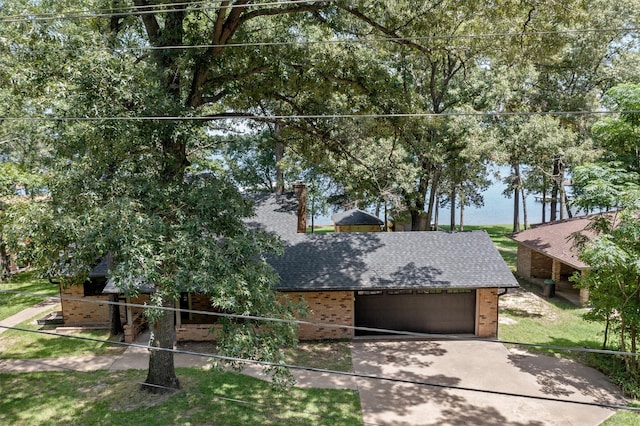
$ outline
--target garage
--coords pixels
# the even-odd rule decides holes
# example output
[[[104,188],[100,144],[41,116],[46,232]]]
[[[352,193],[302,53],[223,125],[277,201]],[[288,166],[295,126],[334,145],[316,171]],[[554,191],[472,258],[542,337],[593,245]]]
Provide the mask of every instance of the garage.
[[[438,333],[473,334],[475,330],[476,291],[471,289],[431,289],[427,290],[364,290],[355,292],[355,326],[360,327],[365,327],[428,333]],[[356,335],[366,335],[375,333],[366,331],[356,331]]]

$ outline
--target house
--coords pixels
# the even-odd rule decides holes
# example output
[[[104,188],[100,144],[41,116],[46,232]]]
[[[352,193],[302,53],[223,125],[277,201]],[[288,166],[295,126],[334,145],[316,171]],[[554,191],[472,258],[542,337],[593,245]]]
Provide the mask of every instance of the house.
[[[334,223],[334,228],[335,232],[380,232],[384,223],[380,218],[365,211],[355,208],[331,216],[331,219]]]
[[[552,279],[558,288],[573,289],[573,285],[569,282],[568,278],[577,272],[582,274],[589,270],[589,266],[579,259],[573,236],[579,232],[588,237],[590,233],[585,231],[591,220],[591,216],[582,216],[569,219],[542,224],[511,235],[512,239],[518,243],[517,250],[517,275],[527,280],[544,279]],[[585,305],[588,298],[588,289],[580,289],[579,296],[579,305]]]
[[[316,234],[296,233],[299,207],[295,198],[288,196],[265,196],[256,201],[256,215],[252,223],[280,236],[285,245],[284,256],[271,258],[270,262],[281,278],[278,291],[291,297],[304,299],[311,311],[307,321],[363,327],[431,333],[471,334],[484,337],[497,336],[498,297],[509,288],[518,287],[517,282],[485,231],[451,233],[447,232],[413,232],[405,233],[371,232]],[[302,325],[299,330],[300,339],[352,338],[356,333],[352,329]]]
[[[378,232],[341,232],[325,234],[304,234],[306,215],[303,190],[299,188],[298,194],[266,194],[255,197],[256,215],[246,221],[248,225],[259,227],[280,237],[284,245],[284,256],[271,256],[268,260],[281,277],[277,290],[295,300],[305,300],[311,314],[304,321],[318,323],[430,333],[465,334],[483,337],[497,336],[499,296],[518,284],[486,232],[414,232],[400,233]],[[176,331],[179,340],[209,340],[215,317],[177,311],[176,316]],[[346,328],[307,324],[298,326],[300,340],[333,339],[348,339],[363,333]],[[84,311],[82,316],[70,316],[69,304],[80,302],[63,300],[64,319],[88,323],[106,321],[104,307],[97,304],[95,316]],[[178,309],[209,310],[211,305],[205,295],[185,294],[175,303]],[[126,308],[122,314],[127,340],[134,338],[137,331],[136,318],[140,318],[140,311]],[[106,298],[105,293],[116,292],[106,283],[101,293],[83,297]],[[358,212],[335,216],[338,221],[359,216]],[[141,301],[127,299],[120,295],[120,299],[136,303]],[[75,289],[78,297],[83,289]],[[68,288],[60,291],[70,295]]]

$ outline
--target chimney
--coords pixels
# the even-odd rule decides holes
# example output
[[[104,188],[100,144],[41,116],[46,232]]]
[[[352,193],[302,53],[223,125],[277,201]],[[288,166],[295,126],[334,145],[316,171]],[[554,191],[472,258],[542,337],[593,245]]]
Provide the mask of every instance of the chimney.
[[[306,233],[306,229],[307,227],[306,223],[307,219],[306,198],[306,187],[304,183],[296,183],[293,187],[296,195],[298,199],[298,205],[297,218],[298,216],[297,225],[297,233]]]

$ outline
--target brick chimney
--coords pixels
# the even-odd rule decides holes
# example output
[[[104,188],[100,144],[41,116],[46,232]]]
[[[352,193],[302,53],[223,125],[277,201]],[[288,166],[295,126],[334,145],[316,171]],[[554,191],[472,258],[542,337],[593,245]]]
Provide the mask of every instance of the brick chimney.
[[[296,195],[298,199],[297,224],[297,233],[306,233],[307,223],[306,194],[306,187],[304,183],[296,183],[293,187]]]

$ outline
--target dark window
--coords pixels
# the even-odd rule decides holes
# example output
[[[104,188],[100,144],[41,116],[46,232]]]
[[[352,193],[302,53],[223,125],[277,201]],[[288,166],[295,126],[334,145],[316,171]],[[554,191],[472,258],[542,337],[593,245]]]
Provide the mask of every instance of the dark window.
[[[439,289],[425,289],[421,290],[418,290],[417,289],[416,294],[442,294],[443,292],[443,290]]]
[[[401,290],[388,290],[387,293],[389,295],[403,295],[412,294],[413,292],[413,290],[403,289]]]
[[[382,295],[384,291],[380,290],[364,290],[362,291],[358,291],[357,294],[360,295]]]
[[[106,285],[106,279],[92,279],[84,282],[83,286],[84,290],[84,296],[97,296],[101,295]]]

